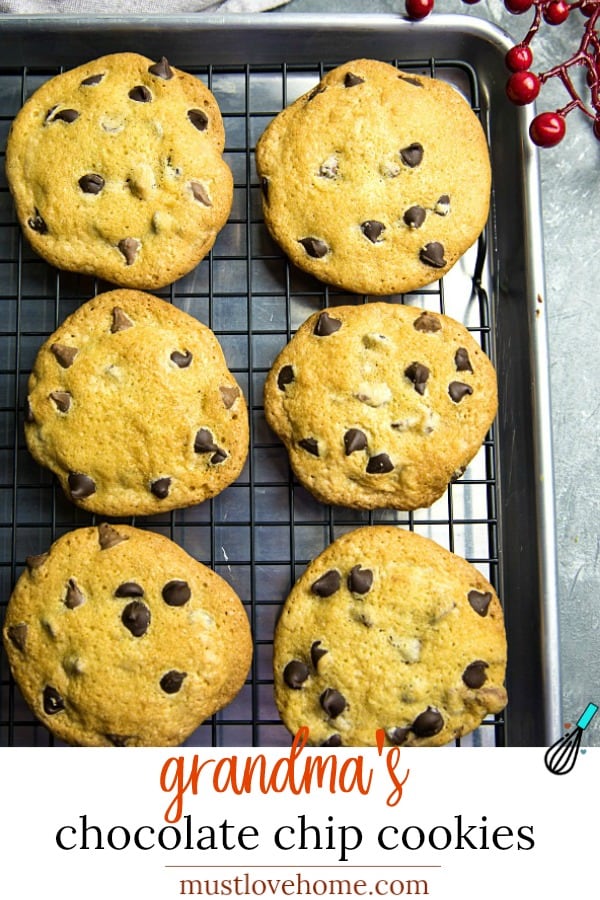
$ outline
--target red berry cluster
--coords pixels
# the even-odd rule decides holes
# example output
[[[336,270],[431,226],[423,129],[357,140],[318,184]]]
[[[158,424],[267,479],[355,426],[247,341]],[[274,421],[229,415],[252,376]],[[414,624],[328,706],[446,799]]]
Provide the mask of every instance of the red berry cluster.
[[[560,79],[571,99],[565,106],[553,112],[543,112],[535,116],[530,125],[530,137],[535,144],[541,147],[553,147],[562,140],[566,131],[566,115],[577,107],[593,121],[593,134],[600,141],[600,41],[598,33],[598,21],[600,17],[600,0],[576,0],[570,3],[565,0],[504,0],[505,7],[511,14],[518,15],[534,10],[533,21],[525,37],[508,51],[505,59],[507,67],[511,73],[506,86],[506,92],[509,99],[517,105],[525,105],[535,101],[543,84],[553,77]],[[551,26],[557,26],[566,21],[573,10],[578,10],[586,20],[579,48],[569,59],[538,75],[531,71],[533,55],[530,45],[543,22]],[[571,77],[571,68],[584,65],[591,98],[591,110],[579,94]],[[433,10],[434,0],[405,0],[406,12],[411,19],[423,19]],[[480,0],[462,0],[470,5]]]

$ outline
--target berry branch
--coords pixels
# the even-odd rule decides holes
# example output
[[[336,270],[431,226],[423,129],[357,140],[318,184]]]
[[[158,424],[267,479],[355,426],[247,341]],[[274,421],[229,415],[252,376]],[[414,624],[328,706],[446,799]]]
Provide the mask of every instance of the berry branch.
[[[553,147],[562,140],[566,132],[566,116],[576,108],[593,121],[593,135],[600,141],[600,41],[598,33],[598,22],[600,18],[600,0],[576,0],[570,3],[565,0],[504,0],[505,8],[514,15],[520,15],[533,10],[533,21],[524,38],[513,46],[506,54],[505,62],[510,74],[506,86],[506,93],[510,101],[517,105],[525,105],[533,102],[538,96],[543,85],[553,78],[558,79],[567,91],[570,99],[565,105],[553,111],[542,112],[535,116],[530,125],[530,137],[535,144],[541,147]],[[571,13],[577,9],[585,19],[582,38],[578,48],[571,57],[546,71],[535,74],[531,69],[534,57],[531,45],[543,24],[558,26],[565,22]],[[408,16],[413,19],[423,19],[433,10],[434,0],[405,0],[405,8]],[[586,83],[590,96],[588,102],[582,97],[573,80],[574,67],[584,67],[586,71]],[[466,3],[475,5],[480,0],[462,0]]]

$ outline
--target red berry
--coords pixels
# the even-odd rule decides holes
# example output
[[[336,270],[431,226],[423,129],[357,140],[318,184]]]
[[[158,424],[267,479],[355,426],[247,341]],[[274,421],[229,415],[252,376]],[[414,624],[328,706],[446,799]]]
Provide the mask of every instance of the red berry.
[[[552,0],[544,10],[543,17],[546,22],[551,25],[560,25],[568,18],[570,11],[570,5],[564,0]]]
[[[434,0],[405,0],[405,7],[407,15],[412,19],[421,20],[430,14],[434,5]]]
[[[513,14],[518,15],[527,12],[532,7],[534,0],[504,0],[504,4],[507,10]]]
[[[529,68],[533,60],[533,54],[530,48],[524,44],[518,44],[510,49],[505,56],[505,62],[509,70],[515,72],[525,70]]]
[[[531,123],[529,133],[532,140],[537,146],[547,148],[555,146],[563,139],[566,131],[566,125],[565,118],[559,113],[544,112],[536,116]]]
[[[513,74],[509,79],[506,86],[506,93],[511,102],[517,105],[525,105],[534,101],[538,95],[541,84],[539,79],[533,72],[527,71],[520,71]]]
[[[586,0],[580,5],[580,10],[583,15],[587,17],[591,17],[598,7],[596,0]]]

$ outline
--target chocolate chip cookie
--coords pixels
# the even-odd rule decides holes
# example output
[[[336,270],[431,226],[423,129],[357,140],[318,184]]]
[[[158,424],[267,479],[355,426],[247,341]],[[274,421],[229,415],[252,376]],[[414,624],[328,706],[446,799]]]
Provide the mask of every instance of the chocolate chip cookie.
[[[441,80],[401,72],[387,63],[363,59],[351,61],[327,73],[316,87],[295,101],[271,122],[256,145],[256,163],[262,186],[264,219],[269,230],[293,263],[321,280],[350,291],[380,295],[412,291],[443,276],[478,238],[489,215],[491,172],[487,142],[479,120],[459,92]]]
[[[442,495],[451,479],[459,477],[480,447],[497,411],[497,388],[495,371],[488,357],[464,326],[447,316],[398,304],[376,302],[362,305],[334,307],[314,314],[304,323],[276,359],[266,379],[264,394],[265,415],[269,424],[286,446],[293,470],[302,484],[323,502],[365,509],[386,507],[406,510],[429,506]]]
[[[493,587],[472,565],[426,538],[393,526],[370,526],[343,535],[314,560],[294,586],[284,606],[276,628],[274,648],[275,699],[284,723],[293,734],[303,725],[310,728],[310,744],[325,746],[375,746],[377,730],[383,729],[388,744],[412,746],[443,745],[475,729],[488,714],[500,712],[508,702],[504,685],[506,646],[502,609]]]
[[[21,227],[34,249],[51,264],[61,269],[94,275],[124,287],[153,289],[169,284],[190,271],[210,250],[230,211],[233,191],[231,171],[223,159],[224,129],[216,99],[202,81],[171,66],[165,58],[156,62],[134,53],[120,53],[99,58],[49,80],[39,88],[20,110],[11,128],[6,150],[6,172]]]
[[[164,536],[119,524],[114,526],[103,524],[66,533],[53,544],[48,553],[29,558],[9,601],[3,635],[10,666],[28,704],[43,723],[61,739],[71,744],[90,746],[169,746],[181,743],[208,717],[231,701],[242,687],[250,665],[252,646],[248,620],[240,600],[227,583]]]
[[[100,294],[77,309],[40,348],[29,381],[25,420],[25,434],[28,448],[38,462],[55,472],[67,497],[85,510],[111,516],[150,514],[196,504],[220,492],[239,476],[248,452],[248,417],[243,393],[227,366],[223,353],[214,333],[199,321],[165,301],[145,293],[122,289]]]

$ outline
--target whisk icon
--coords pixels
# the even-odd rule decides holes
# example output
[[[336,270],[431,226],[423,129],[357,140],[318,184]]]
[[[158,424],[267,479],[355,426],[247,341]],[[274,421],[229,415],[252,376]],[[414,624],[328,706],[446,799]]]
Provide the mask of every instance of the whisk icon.
[[[558,775],[566,774],[573,769],[578,755],[584,729],[588,726],[598,709],[597,704],[589,703],[577,722],[575,728],[568,731],[547,750],[544,757],[546,768],[552,773]]]

